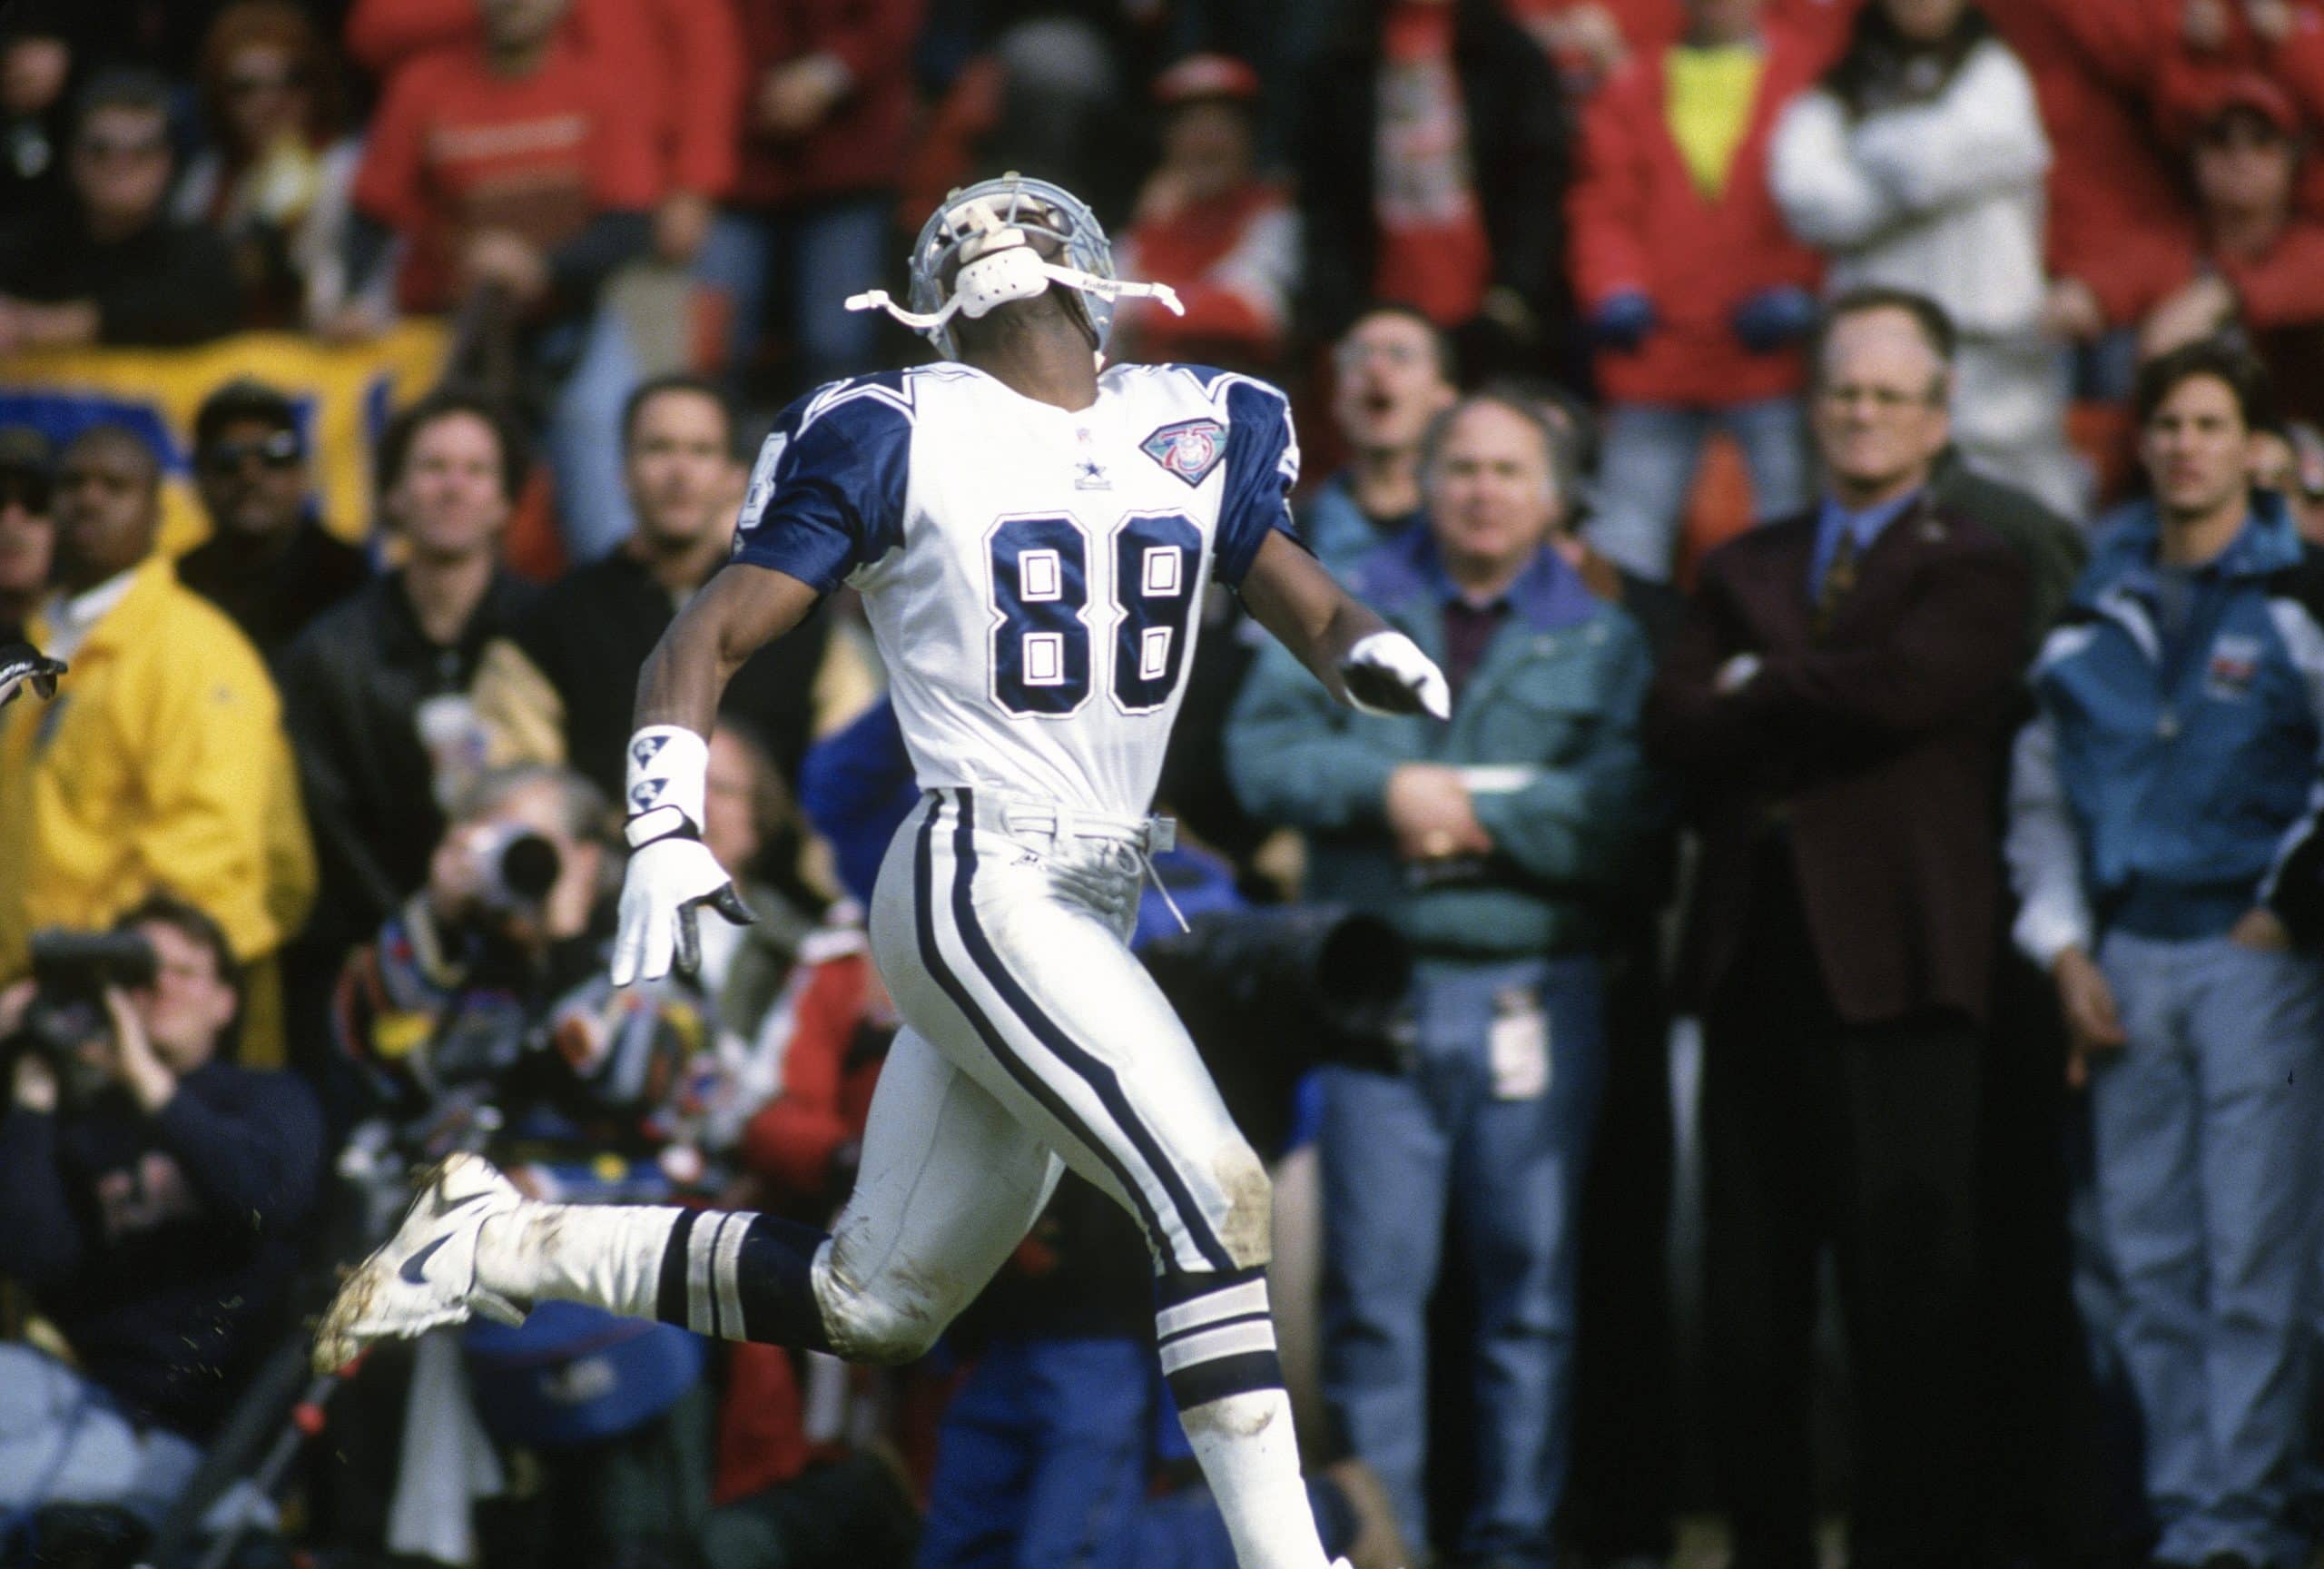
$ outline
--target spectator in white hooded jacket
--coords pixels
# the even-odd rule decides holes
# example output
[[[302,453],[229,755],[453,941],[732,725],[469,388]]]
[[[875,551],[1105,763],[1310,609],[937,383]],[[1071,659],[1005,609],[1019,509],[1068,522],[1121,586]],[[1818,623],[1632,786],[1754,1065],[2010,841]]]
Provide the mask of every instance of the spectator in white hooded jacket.
[[[2064,360],[2043,328],[2044,176],[2051,156],[2028,72],[1968,0],[1874,0],[1859,14],[1848,48],[1820,83],[1787,109],[1771,146],[1771,186],[1787,222],[1799,239],[1827,252],[1827,288],[1835,294],[1872,284],[1909,290],[1939,301],[1961,329],[1953,415],[1956,441],[1972,465],[2031,490],[2068,516],[2084,515],[2086,480],[2063,436]]]

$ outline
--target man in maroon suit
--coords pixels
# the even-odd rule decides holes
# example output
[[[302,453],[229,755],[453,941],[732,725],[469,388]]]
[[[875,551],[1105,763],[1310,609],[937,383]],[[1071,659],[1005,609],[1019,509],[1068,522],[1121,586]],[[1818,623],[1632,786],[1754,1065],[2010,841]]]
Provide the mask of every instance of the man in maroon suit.
[[[1740,1569],[1805,1569],[1815,1563],[1807,1422],[1817,1254],[1830,1244],[1840,1271],[1855,1410],[1853,1561],[1864,1569],[1962,1564],[1970,1556],[1974,1228],[1980,1046],[1996,953],[1998,796],[2007,700],[2023,659],[2028,584],[2022,559],[1994,533],[1932,497],[1931,470],[1947,440],[1953,330],[1940,308],[1910,294],[1868,290],[1835,302],[1816,349],[1810,412],[1828,487],[1817,510],[1743,536],[1709,557],[1647,713],[1648,742],[1689,788],[1702,852],[1679,979],[1706,1027],[1702,1114],[1714,1446]]]

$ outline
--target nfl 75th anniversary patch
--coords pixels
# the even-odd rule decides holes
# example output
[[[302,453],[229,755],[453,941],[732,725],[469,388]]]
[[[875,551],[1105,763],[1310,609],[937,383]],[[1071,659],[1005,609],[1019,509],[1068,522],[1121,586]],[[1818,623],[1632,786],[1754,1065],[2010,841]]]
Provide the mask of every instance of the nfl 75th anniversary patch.
[[[1225,426],[1215,419],[1200,418],[1165,425],[1140,442],[1140,449],[1166,470],[1192,487],[1198,487],[1225,455]]]

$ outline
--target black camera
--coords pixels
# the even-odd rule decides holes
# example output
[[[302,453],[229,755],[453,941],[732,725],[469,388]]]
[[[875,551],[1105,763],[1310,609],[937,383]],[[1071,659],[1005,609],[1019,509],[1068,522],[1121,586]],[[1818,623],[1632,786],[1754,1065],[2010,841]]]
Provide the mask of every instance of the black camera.
[[[504,914],[529,913],[541,908],[563,872],[562,859],[555,844],[541,834],[514,824],[496,826],[480,843],[476,853],[484,873],[478,893],[479,902],[489,912]]]
[[[1376,916],[1330,906],[1282,906],[1196,915],[1187,933],[1149,942],[1139,956],[1189,1031],[1237,1125],[1259,1149],[1277,1149],[1290,1124],[1295,1084],[1306,1069],[1325,1063],[1386,1072],[1400,1071],[1411,1056],[1413,1031],[1407,998],[1413,966],[1410,948],[1396,930]]]
[[[30,942],[31,968],[39,996],[61,1002],[84,1002],[100,1003],[106,987],[132,990],[153,986],[158,972],[158,956],[151,942],[139,932],[76,933],[52,929],[34,934]]]
[[[52,930],[34,934],[29,943],[34,993],[13,1038],[0,1045],[0,1055],[28,1051],[47,1062],[59,1077],[61,1095],[68,1102],[79,1102],[103,1086],[105,1076],[84,1059],[82,1049],[110,1032],[103,995],[109,986],[128,990],[152,986],[158,972],[158,955],[148,939],[137,932],[84,933]]]

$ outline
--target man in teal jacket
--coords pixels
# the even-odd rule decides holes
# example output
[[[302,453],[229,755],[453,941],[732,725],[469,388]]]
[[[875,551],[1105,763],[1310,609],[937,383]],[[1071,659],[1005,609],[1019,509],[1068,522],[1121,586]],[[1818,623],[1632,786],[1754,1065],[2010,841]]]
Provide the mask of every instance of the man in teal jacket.
[[[1400,1075],[1328,1070],[1324,1128],[1325,1394],[1356,1453],[1382,1474],[1408,1540],[1425,1543],[1426,1324],[1449,1208],[1462,1230],[1477,1310],[1476,1489],[1465,1519],[1441,1534],[1462,1561],[1545,1564],[1567,1461],[1576,1209],[1604,1058],[1599,948],[1614,892],[1638,864],[1653,812],[1637,733],[1650,664],[1644,635],[1624,612],[1598,599],[1544,540],[1560,507],[1551,432],[1529,400],[1488,391],[1461,400],[1433,429],[1424,463],[1429,526],[1385,542],[1356,566],[1350,587],[1440,661],[1454,693],[1451,723],[1335,714],[1309,696],[1294,665],[1264,654],[1239,703],[1226,739],[1229,775],[1250,811],[1307,831],[1310,897],[1379,913],[1400,928],[1420,956],[1412,995],[1418,1031],[1412,1064]]]

